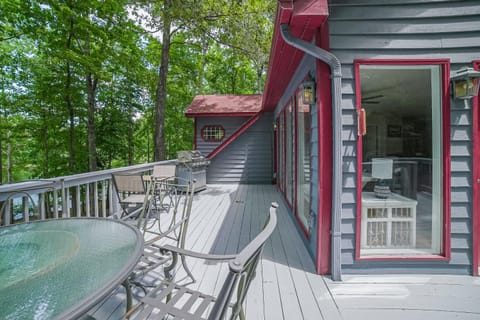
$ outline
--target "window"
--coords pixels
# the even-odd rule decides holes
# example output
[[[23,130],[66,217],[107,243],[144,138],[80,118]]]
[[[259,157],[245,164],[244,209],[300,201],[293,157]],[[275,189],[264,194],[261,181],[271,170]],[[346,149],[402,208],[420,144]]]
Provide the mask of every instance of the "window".
[[[310,228],[310,200],[311,164],[311,153],[310,142],[311,138],[310,121],[310,105],[302,103],[301,90],[299,90],[297,94],[296,105],[296,116],[297,120],[296,124],[297,132],[297,167],[296,210],[298,217],[304,228],[308,233]]]
[[[204,126],[201,130],[201,135],[204,141],[216,142],[221,141],[224,137],[225,133],[225,129],[220,125],[206,125],[208,126]]]
[[[285,110],[285,122],[286,120],[285,132],[286,136],[285,141],[286,161],[285,165],[286,171],[286,187],[285,189],[287,202],[293,207],[294,201],[293,203],[294,187],[295,183],[294,166],[295,155],[293,154],[295,151],[294,141],[295,143],[294,134],[295,134],[294,127],[294,119],[295,121],[294,112],[293,99],[291,99],[287,106]]]
[[[372,63],[356,64],[357,90],[361,98],[360,107],[365,109],[366,117],[366,134],[359,139],[360,160],[359,164],[361,192],[361,203],[359,209],[360,232],[358,240],[359,244],[359,257],[405,256],[418,257],[444,254],[444,223],[445,215],[444,190],[446,171],[445,156],[444,115],[448,114],[445,110],[442,98],[444,90],[444,71],[441,63],[399,64],[377,64]]]

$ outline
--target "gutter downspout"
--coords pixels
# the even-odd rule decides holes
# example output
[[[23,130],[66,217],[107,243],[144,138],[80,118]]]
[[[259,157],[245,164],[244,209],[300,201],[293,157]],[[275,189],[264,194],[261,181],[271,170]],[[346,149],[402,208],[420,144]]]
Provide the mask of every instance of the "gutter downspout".
[[[341,138],[342,126],[342,119],[341,100],[342,96],[341,89],[341,65],[339,59],[331,53],[325,50],[292,35],[288,24],[281,24],[281,33],[282,37],[286,43],[324,62],[329,65],[331,71],[332,101],[333,141],[333,177],[332,186],[333,190],[332,195],[332,220],[331,271],[332,280],[337,281],[341,281],[341,216],[342,176],[342,142]]]

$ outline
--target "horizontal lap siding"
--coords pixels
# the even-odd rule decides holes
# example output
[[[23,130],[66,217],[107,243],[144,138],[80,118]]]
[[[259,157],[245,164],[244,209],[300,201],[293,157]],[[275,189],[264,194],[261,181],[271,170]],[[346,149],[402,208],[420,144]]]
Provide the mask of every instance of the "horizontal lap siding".
[[[273,175],[273,115],[268,113],[263,115],[260,119],[232,142],[216,156],[212,159],[207,171],[207,183],[236,183],[259,184],[268,184],[272,183]]]
[[[227,139],[247,121],[248,121],[249,117],[209,117],[203,118],[196,118],[196,128],[197,150],[201,151],[204,156],[208,155],[224,141]],[[222,141],[215,142],[209,141],[204,141],[201,135],[202,128],[208,125],[221,125],[225,131],[225,135]]]
[[[355,84],[353,64],[354,59],[450,59],[452,71],[464,66],[471,66],[472,60],[480,60],[480,1],[412,0],[331,0],[329,22],[331,52],[341,60],[343,77],[342,88],[342,117],[343,123],[342,134],[343,144],[342,148],[344,165],[343,177],[342,216],[342,268],[344,273],[401,272],[456,273],[469,274],[471,270],[471,216],[472,188],[471,190],[472,150],[471,110],[466,109],[459,103],[452,101],[451,114],[451,260],[447,262],[424,262],[408,261],[396,262],[384,261],[378,262],[355,261],[356,201],[356,164],[357,158],[355,100]]]

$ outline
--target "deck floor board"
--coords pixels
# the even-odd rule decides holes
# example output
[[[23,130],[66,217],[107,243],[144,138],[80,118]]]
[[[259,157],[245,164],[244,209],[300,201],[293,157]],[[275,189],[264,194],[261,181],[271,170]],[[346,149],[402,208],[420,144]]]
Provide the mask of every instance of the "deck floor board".
[[[263,224],[271,202],[275,201],[279,203],[277,228],[266,244],[257,271],[257,275],[250,286],[245,305],[246,319],[251,320],[315,320],[386,319],[425,319],[429,318],[444,319],[480,319],[480,306],[477,302],[480,292],[480,282],[477,278],[465,276],[398,275],[344,275],[342,282],[334,282],[327,276],[316,275],[314,261],[306,247],[281,195],[273,185],[209,185],[207,190],[195,194],[186,244],[186,249],[215,254],[229,254],[238,252],[259,232]],[[217,294],[228,269],[226,264],[188,258],[187,262],[197,281],[189,286],[209,294]],[[121,319],[125,309],[125,292],[121,286],[111,297],[90,311],[97,319]],[[153,283],[163,276],[160,269],[145,277],[146,283]],[[180,266],[174,276],[188,283],[185,271]]]

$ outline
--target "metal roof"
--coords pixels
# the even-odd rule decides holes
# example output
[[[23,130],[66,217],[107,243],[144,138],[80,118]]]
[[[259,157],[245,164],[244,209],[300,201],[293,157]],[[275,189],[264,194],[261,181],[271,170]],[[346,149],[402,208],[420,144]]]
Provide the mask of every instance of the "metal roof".
[[[190,117],[225,116],[252,116],[261,111],[262,101],[262,94],[253,94],[251,95],[199,95],[194,98],[192,102],[185,111],[185,116]]]

